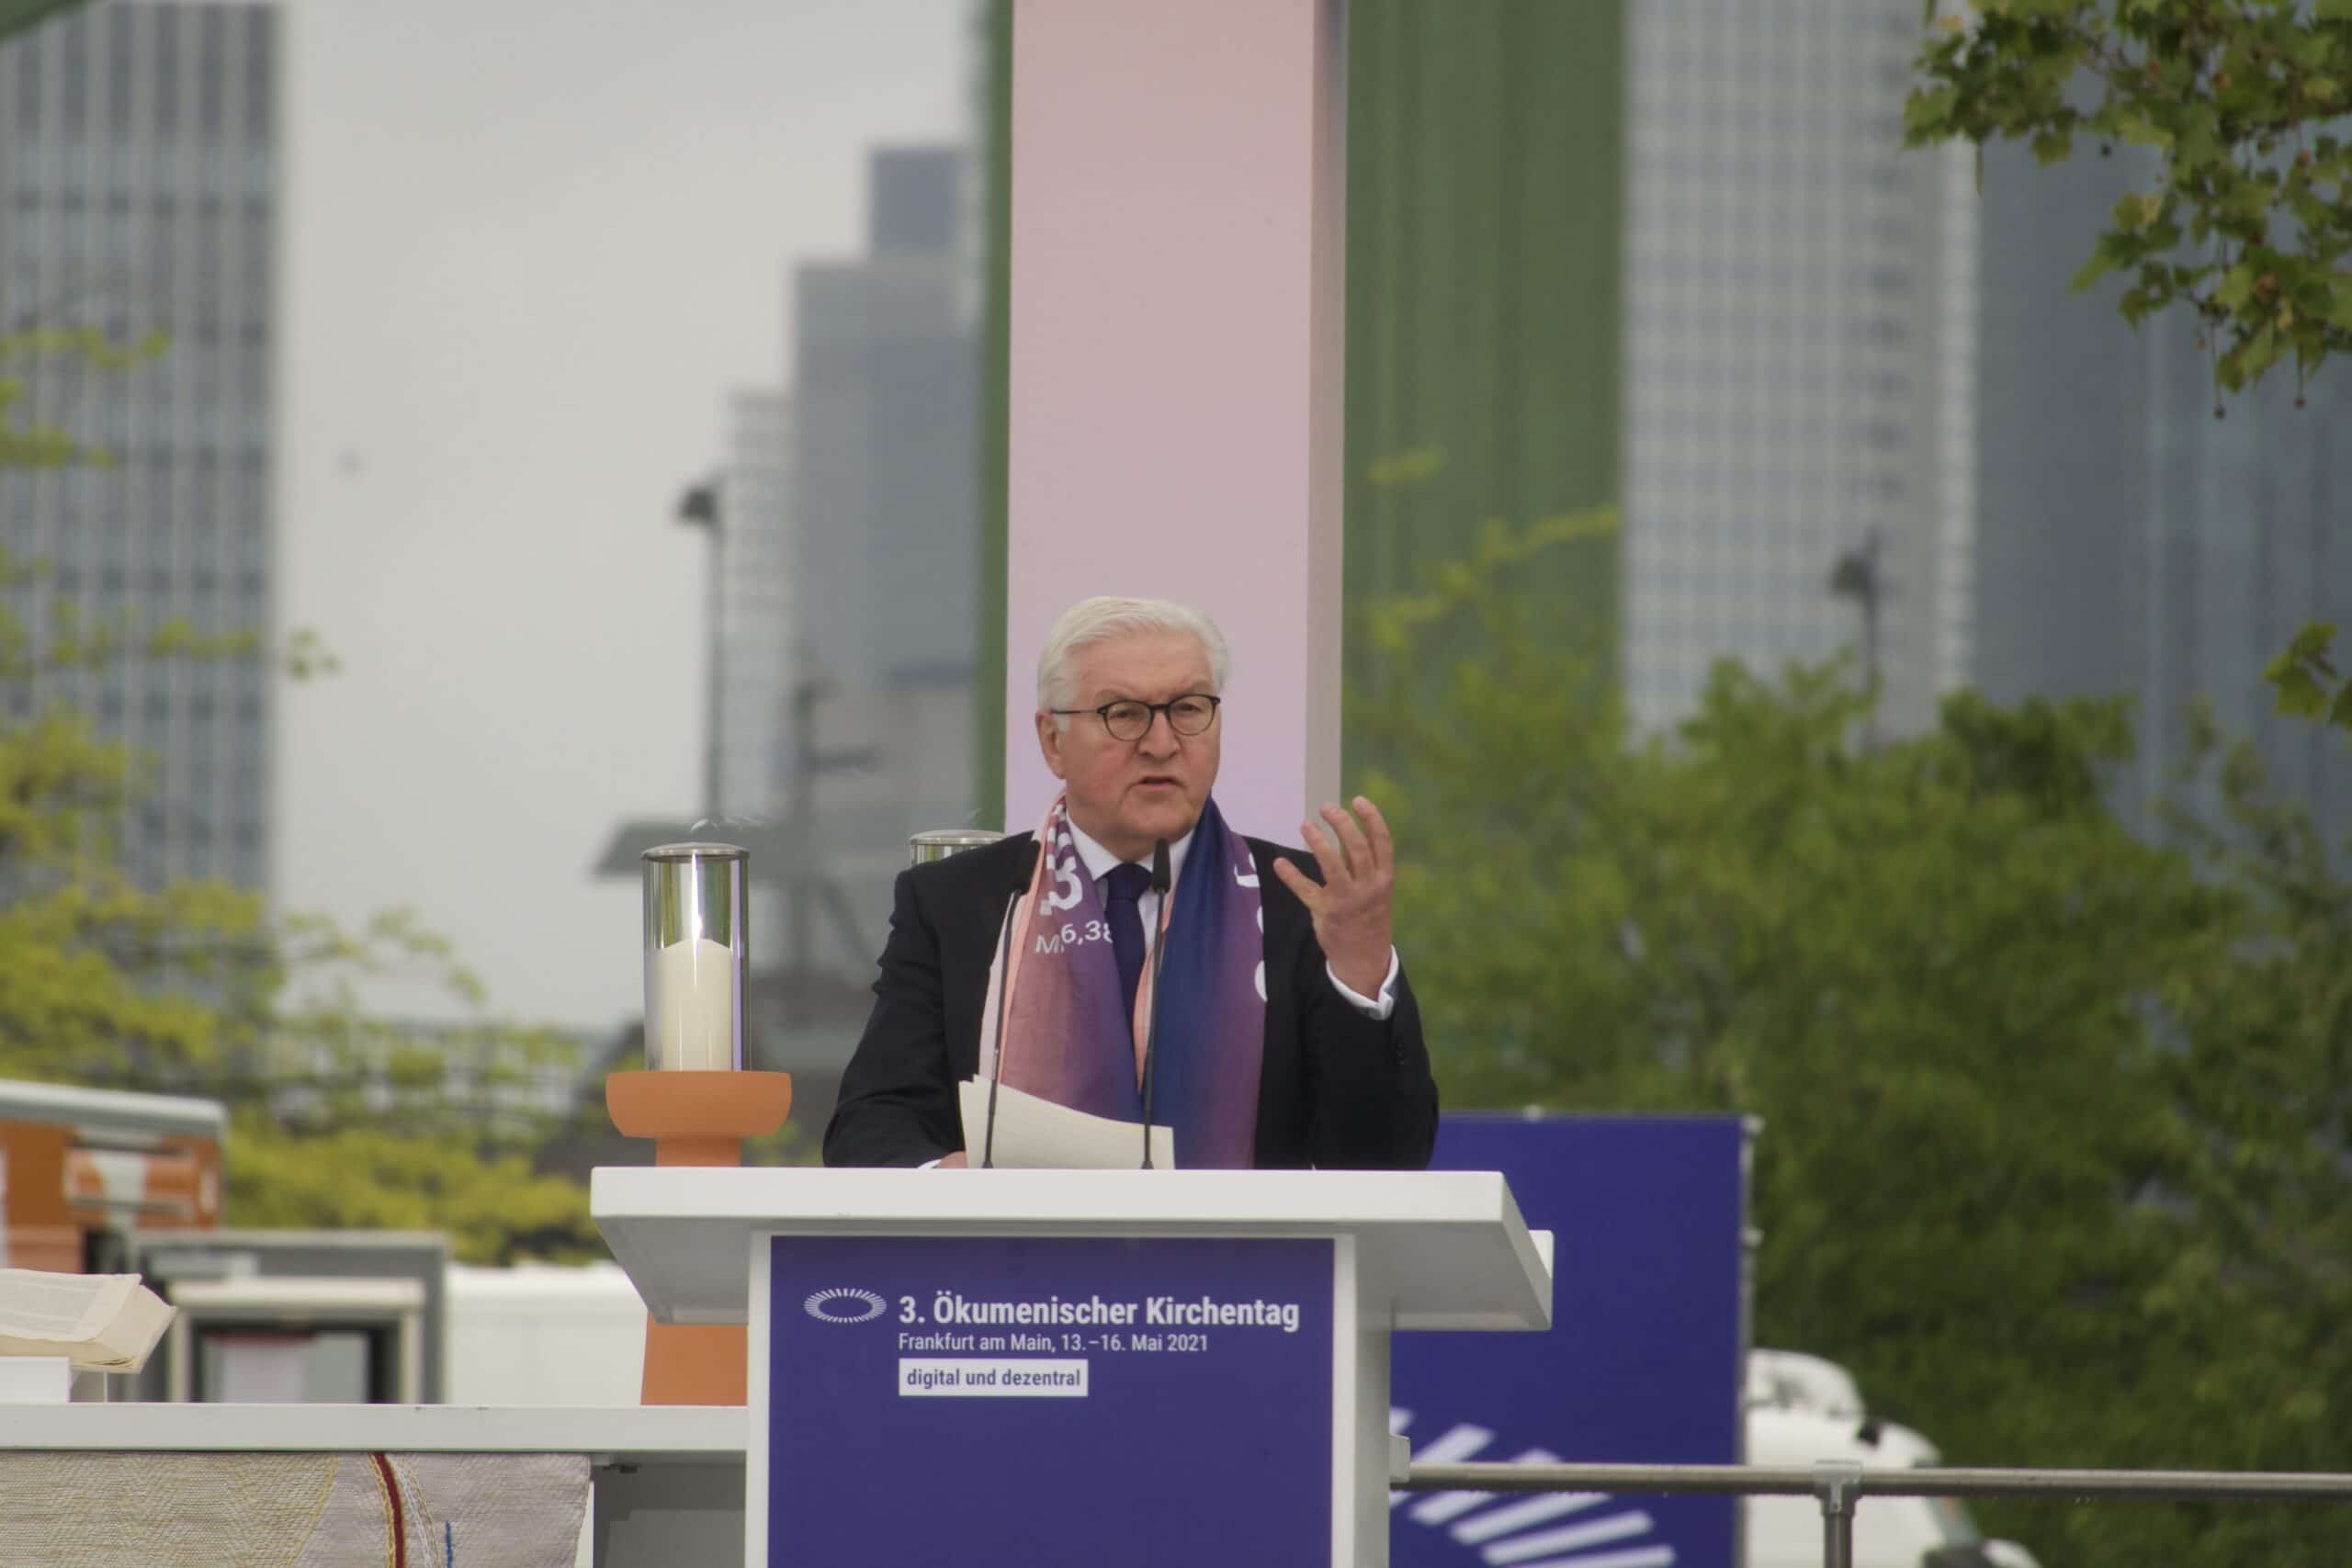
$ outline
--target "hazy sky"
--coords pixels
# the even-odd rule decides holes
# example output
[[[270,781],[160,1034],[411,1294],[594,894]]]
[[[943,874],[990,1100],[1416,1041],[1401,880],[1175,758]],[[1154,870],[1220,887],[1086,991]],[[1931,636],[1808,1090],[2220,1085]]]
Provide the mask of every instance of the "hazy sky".
[[[357,920],[386,907],[413,908],[485,976],[501,1014],[608,1027],[641,1006],[638,890],[633,883],[592,883],[586,870],[620,818],[688,812],[697,802],[701,738],[701,536],[671,521],[677,494],[718,457],[726,390],[784,383],[788,264],[859,249],[869,145],[960,137],[967,115],[967,6],[958,0],[287,0],[280,624],[316,629],[344,662],[342,674],[287,692],[277,726],[277,894],[280,905]]]

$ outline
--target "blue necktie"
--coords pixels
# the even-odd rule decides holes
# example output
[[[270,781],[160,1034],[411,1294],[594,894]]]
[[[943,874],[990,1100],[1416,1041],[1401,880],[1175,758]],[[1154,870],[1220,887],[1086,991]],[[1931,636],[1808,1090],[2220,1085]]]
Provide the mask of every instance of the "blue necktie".
[[[1125,1002],[1124,1017],[1128,1021],[1131,1031],[1136,999],[1145,956],[1144,938],[1138,900],[1150,883],[1150,871],[1138,863],[1124,863],[1110,870],[1105,878],[1104,906]]]

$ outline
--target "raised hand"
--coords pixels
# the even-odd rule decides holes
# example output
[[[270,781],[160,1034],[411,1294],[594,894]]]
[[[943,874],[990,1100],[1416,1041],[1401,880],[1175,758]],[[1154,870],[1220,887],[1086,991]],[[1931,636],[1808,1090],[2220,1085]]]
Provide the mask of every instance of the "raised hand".
[[[1302,824],[1303,840],[1318,861],[1323,879],[1320,886],[1292,863],[1277,860],[1274,873],[1309,908],[1316,935],[1337,979],[1360,995],[1375,998],[1387,974],[1392,950],[1390,903],[1393,882],[1393,841],[1385,819],[1368,797],[1358,795],[1352,800],[1353,813],[1334,803],[1320,807],[1322,824],[1311,819]]]

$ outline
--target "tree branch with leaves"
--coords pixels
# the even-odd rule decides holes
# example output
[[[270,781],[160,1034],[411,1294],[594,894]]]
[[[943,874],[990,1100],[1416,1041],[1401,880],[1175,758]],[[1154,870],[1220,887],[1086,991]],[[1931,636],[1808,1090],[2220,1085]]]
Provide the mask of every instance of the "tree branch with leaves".
[[[2178,301],[2197,316],[2221,391],[2242,391],[2280,362],[2292,362],[2299,383],[2352,345],[2352,140],[2344,119],[2352,107],[2352,0],[1985,0],[1967,13],[1939,16],[1930,0],[1930,39],[1917,62],[1924,81],[1905,103],[1905,136],[1912,144],[2018,140],[2044,164],[2070,157],[2080,139],[2150,149],[2156,167],[2147,187],[2118,201],[2074,284],[2080,290],[2112,271],[2132,276],[2119,307],[2133,323]]]
[[[2211,367],[2219,418],[2224,395],[2247,390],[2281,364],[2292,365],[2300,408],[2307,381],[2352,342],[2352,0],[1988,0],[1957,12],[1928,0],[1928,39],[1915,63],[1922,80],[1905,103],[1905,140],[1915,147],[1963,139],[1979,149],[1994,140],[2025,142],[2043,165],[2065,160],[2088,138],[2108,156],[2119,145],[2146,149],[2154,165],[2145,186],[2118,200],[2073,283],[2081,291],[2112,272],[2129,277],[2118,308],[2132,325],[2176,306],[2189,312]],[[2334,627],[2312,624],[2266,671],[2280,710],[2352,730],[2352,695],[2328,658]]]

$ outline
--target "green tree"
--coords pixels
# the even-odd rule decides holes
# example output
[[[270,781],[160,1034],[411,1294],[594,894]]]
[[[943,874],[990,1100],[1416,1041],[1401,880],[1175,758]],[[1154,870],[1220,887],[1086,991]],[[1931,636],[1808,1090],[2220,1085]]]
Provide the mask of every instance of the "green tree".
[[[490,1015],[481,982],[458,962],[447,941],[400,911],[383,912],[354,933],[315,916],[279,915],[248,1003],[223,1017],[232,1047],[208,1077],[208,1091],[241,1108],[230,1164],[228,1202],[235,1223],[286,1226],[434,1228],[447,1231],[464,1261],[604,1257],[580,1182],[536,1170],[534,1156],[564,1122],[579,1055],[574,1043],[552,1029],[507,1022]],[[374,1017],[362,999],[367,982],[392,976],[455,998],[468,1010],[459,1022],[432,1027]]]
[[[1481,626],[1480,647],[1448,668],[1443,702],[1355,711],[1410,762],[1368,786],[1398,822],[1398,907],[1449,1104],[1736,1111],[1764,1119],[1756,1168],[1758,1340],[1826,1353],[1856,1369],[1876,1408],[1931,1433],[1956,1462],[2352,1468],[2352,1348],[2341,1344],[2352,1197],[2344,1165],[2352,899],[2304,824],[2265,801],[2249,760],[2214,756],[2229,814],[2177,850],[2135,839],[2105,805],[2104,774],[2131,753],[2131,728],[2120,705],[1950,701],[1935,733],[1869,750],[1855,744],[1869,701],[1843,667],[1793,668],[1773,682],[1719,667],[1695,716],[1672,737],[1635,738],[1606,685],[1569,669],[1507,592],[1504,567],[1453,575],[1447,610]],[[1984,1513],[2053,1560],[2086,1564],[2319,1562],[2341,1541],[2342,1522],[2317,1510],[2077,1508],[2052,1517],[2015,1506]],[[1428,603],[1374,607],[1365,633],[1410,661],[1430,624]]]
[[[565,1076],[573,1052],[555,1032],[496,1021],[478,984],[440,940],[394,913],[349,933],[318,919],[271,916],[258,897],[216,881],[187,880],[142,888],[123,873],[117,852],[120,820],[143,790],[146,762],[68,704],[0,705],[0,1076],[201,1095],[231,1107],[228,1213],[237,1224],[441,1227],[469,1261],[600,1253],[579,1183],[533,1172],[529,1156],[555,1117],[529,1110],[535,1080]],[[0,552],[0,693],[28,694],[46,677],[132,661],[273,659],[296,676],[333,668],[313,637],[272,651],[248,631],[209,636],[184,623],[86,619],[54,586],[47,566]],[[122,350],[86,332],[49,332],[0,339],[0,470],[108,463],[107,455],[25,416],[25,363],[40,355],[68,355],[96,374],[131,374],[164,344]],[[433,981],[467,1006],[462,1023],[429,1031],[371,1018],[360,1001],[367,978],[394,972]],[[40,603],[47,629],[36,640],[16,606]]]

